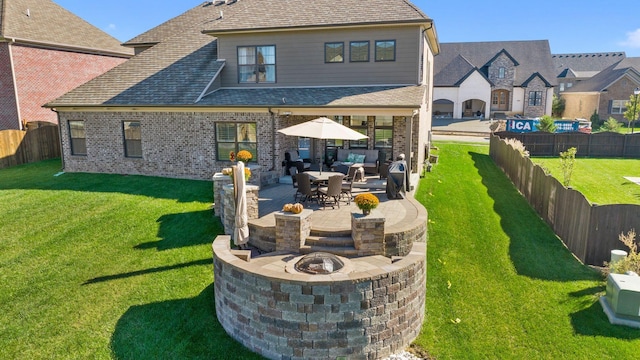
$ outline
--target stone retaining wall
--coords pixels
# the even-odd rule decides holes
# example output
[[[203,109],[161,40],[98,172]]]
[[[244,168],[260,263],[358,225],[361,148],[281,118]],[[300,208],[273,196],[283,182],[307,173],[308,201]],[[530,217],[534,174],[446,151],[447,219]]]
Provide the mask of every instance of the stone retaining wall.
[[[284,272],[285,264],[291,260],[291,254],[277,254],[244,261],[232,254],[229,249],[230,236],[218,236],[213,243],[216,311],[218,320],[229,335],[248,348],[270,359],[322,359],[342,357],[353,359],[380,359],[401,351],[418,336],[424,319],[426,286],[426,243],[415,243],[410,254],[394,262],[382,256],[373,256],[350,259],[355,270],[348,274],[313,275]]]

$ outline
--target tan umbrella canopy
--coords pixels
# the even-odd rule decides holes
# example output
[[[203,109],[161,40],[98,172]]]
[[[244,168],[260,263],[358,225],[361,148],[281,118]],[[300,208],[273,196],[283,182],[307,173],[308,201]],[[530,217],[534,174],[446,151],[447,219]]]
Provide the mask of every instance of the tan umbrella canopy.
[[[361,140],[362,139],[368,138],[368,136],[351,129],[325,117],[321,117],[319,118],[278,130],[278,132],[285,135],[321,139]]]

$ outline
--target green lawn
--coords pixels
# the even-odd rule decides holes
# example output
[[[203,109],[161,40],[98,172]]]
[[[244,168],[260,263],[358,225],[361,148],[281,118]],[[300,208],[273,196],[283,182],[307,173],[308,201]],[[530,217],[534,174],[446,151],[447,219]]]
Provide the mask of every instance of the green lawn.
[[[591,158],[576,158],[575,168],[571,178],[571,186],[582,193],[590,202],[602,205],[607,204],[640,204],[640,186],[623,178],[626,177],[640,177],[640,159],[613,159]],[[535,163],[540,164],[547,169],[557,179],[562,183],[563,177],[559,157],[550,158],[539,157],[531,159]]]
[[[0,359],[90,358],[95,359],[259,359],[227,336],[215,318],[210,241],[222,230],[218,219],[211,217],[211,182],[100,174],[64,174],[57,176],[60,161],[46,161],[0,171]],[[489,159],[487,145],[440,144],[439,163],[422,181],[416,196],[429,210],[427,309],[425,325],[416,343],[440,359],[633,359],[640,350],[640,331],[609,325],[596,297],[604,291],[602,276],[577,262]]]
[[[422,182],[416,196],[426,207],[429,213],[429,223],[426,321],[417,343],[439,359],[637,359],[640,348],[640,330],[610,325],[597,300],[604,291],[604,283],[601,275],[578,262],[539,218],[488,156],[488,145],[452,144],[439,143],[439,162]]]
[[[0,359],[186,359],[239,358],[259,358],[231,339],[216,320],[214,308],[211,241],[222,230],[219,221],[212,218],[212,182],[132,176],[85,174],[63,174],[56,177],[61,161],[55,160],[0,170]]]

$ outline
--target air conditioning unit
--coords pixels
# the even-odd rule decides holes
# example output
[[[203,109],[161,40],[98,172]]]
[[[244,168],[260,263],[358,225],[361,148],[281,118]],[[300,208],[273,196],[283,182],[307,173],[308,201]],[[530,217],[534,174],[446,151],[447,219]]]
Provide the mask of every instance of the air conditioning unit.
[[[640,277],[631,275],[621,274],[609,274],[606,286],[606,300],[610,308],[617,317],[633,320],[640,320]]]

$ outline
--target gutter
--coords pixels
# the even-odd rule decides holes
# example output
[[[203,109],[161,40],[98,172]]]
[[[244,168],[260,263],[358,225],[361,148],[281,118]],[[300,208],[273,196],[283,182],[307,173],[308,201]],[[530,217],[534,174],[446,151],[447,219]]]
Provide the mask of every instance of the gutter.
[[[64,44],[49,42],[45,42],[25,39],[12,37],[8,38],[4,37],[0,37],[0,41],[8,41],[14,43],[30,45],[45,48],[61,50],[74,51],[89,54],[108,56],[112,56],[124,58],[129,58],[134,56],[134,54],[125,52],[120,52],[109,50],[94,48],[81,47]]]

